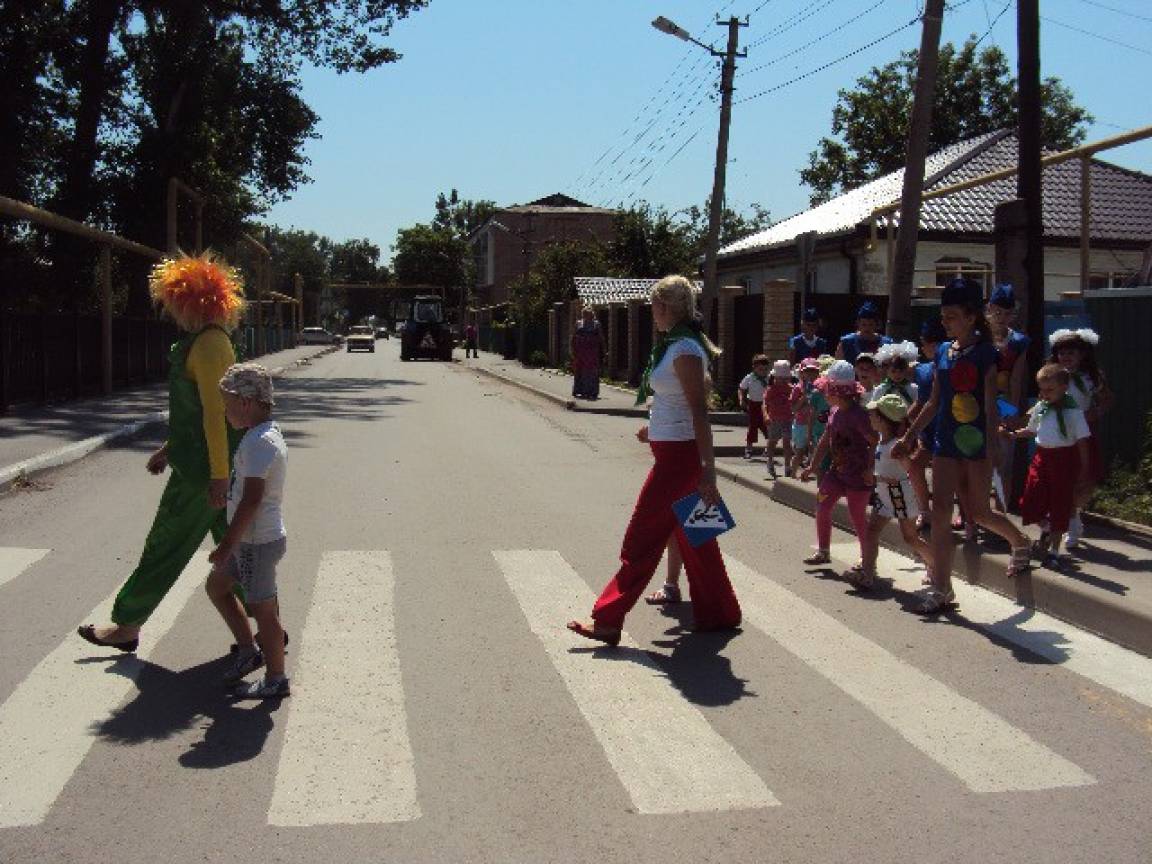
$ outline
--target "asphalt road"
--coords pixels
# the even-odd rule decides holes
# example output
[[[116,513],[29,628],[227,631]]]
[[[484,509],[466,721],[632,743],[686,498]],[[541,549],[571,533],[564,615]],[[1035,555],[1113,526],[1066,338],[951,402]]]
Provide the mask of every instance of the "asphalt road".
[[[583,614],[616,565],[619,540],[650,460],[630,420],[568,413],[468,371],[464,364],[400,363],[394,340],[372,354],[333,354],[281,382],[279,417],[291,450],[285,514],[291,538],[279,579],[294,694],[281,704],[233,704],[217,684],[229,638],[201,590],[203,561],[194,562],[149,625],[136,659],[92,649],[72,635],[76,625],[98,618],[137,557],[163,484],[142,467],[153,440],[128,441],[0,499],[0,862],[565,862],[1056,862],[1152,860],[1152,662],[970,588],[953,617],[930,623],[908,612],[919,575],[907,561],[885,554],[883,573],[895,582],[861,597],[829,570],[801,566],[815,535],[811,520],[730,483],[721,486],[739,527],[722,541],[746,615],[739,635],[691,634],[689,606],[664,613],[642,605],[632,614],[620,649],[595,648],[562,630],[566,619]],[[834,537],[841,568],[854,559],[850,536]]]

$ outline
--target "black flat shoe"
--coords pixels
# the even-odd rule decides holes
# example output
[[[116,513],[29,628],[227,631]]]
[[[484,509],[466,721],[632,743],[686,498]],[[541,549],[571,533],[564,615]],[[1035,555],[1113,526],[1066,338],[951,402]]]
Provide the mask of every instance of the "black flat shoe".
[[[102,639],[95,634],[95,626],[90,624],[81,626],[76,630],[79,636],[90,643],[97,646],[113,648],[126,653],[132,653],[137,650],[139,643],[139,639],[137,638],[122,642],[114,642]]]

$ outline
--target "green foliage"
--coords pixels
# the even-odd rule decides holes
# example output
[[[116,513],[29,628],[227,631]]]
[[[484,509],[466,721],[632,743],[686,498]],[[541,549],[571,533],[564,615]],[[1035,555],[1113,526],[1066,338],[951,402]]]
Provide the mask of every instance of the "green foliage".
[[[1090,505],[1089,509],[1100,514],[1140,524],[1152,526],[1152,411],[1146,419],[1144,444],[1141,459],[1135,467],[1113,466],[1105,482],[1099,489]]]
[[[531,368],[542,368],[548,365],[549,359],[547,353],[541,350],[533,350],[529,356],[525,365]]]
[[[453,231],[440,229],[428,224],[418,224],[398,230],[392,266],[397,280],[403,285],[433,285],[446,289],[464,284],[468,247],[466,241]]]
[[[466,237],[474,230],[490,218],[495,209],[495,202],[490,200],[478,200],[460,199],[458,192],[454,187],[448,195],[438,193],[435,205],[436,214],[433,219],[432,226],[438,229],[449,230],[462,237]]]
[[[547,246],[533,259],[527,279],[522,278],[510,284],[510,296],[518,311],[518,319],[535,323],[543,320],[553,303],[574,299],[574,277],[608,272],[610,266],[607,251],[603,245],[593,242],[569,242],[554,243]]]
[[[854,90],[841,89],[832,114],[832,137],[824,137],[809,157],[809,166],[799,172],[803,182],[813,189],[811,200],[814,205],[904,166],[918,51],[905,51],[895,60],[858,79]],[[996,45],[977,50],[975,37],[971,37],[958,49],[950,42],[940,48],[929,152],[984,133],[1015,126],[1017,120],[1016,83],[1004,54]],[[1093,117],[1075,101],[1071,92],[1059,79],[1049,77],[1042,84],[1043,117],[1042,138],[1044,146],[1061,150],[1082,143]]]

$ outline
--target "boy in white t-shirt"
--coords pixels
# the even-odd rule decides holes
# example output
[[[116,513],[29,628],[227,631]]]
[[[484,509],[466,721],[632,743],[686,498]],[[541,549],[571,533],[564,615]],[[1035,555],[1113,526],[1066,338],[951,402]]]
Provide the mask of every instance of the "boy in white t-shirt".
[[[759,433],[763,433],[766,440],[768,439],[768,431],[763,413],[763,402],[768,383],[768,370],[769,362],[766,355],[759,354],[752,358],[752,370],[741,381],[738,386],[738,400],[740,407],[747,415],[746,445],[744,455],[745,460],[752,460],[752,449],[758,440]]]
[[[264,367],[253,363],[231,365],[220,382],[227,420],[234,428],[247,430],[235,453],[227,504],[228,532],[208,560],[215,566],[208,580],[207,592],[237,641],[237,648],[223,680],[238,698],[266,699],[288,696],[291,689],[285,671],[284,632],[280,622],[275,570],[286,549],[286,533],[280,509],[287,466],[287,453],[284,438],[271,416],[274,403],[270,375]],[[258,623],[258,647],[244,610],[235,592],[236,585],[242,587],[248,611]],[[267,667],[263,680],[243,682],[244,676],[263,666]]]

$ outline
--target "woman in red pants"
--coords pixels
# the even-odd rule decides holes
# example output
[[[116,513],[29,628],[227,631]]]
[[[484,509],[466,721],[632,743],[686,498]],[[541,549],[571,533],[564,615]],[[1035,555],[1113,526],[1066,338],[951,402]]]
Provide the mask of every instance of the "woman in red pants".
[[[572,621],[566,626],[581,636],[616,646],[620,639],[625,617],[641,596],[657,568],[670,535],[675,534],[683,559],[693,607],[695,630],[730,630],[740,625],[741,613],[715,539],[694,548],[688,543],[671,507],[675,501],[695,491],[710,505],[718,501],[711,430],[707,414],[707,365],[719,352],[702,331],[696,313],[692,285],[682,276],[667,276],[653,287],[651,295],[653,322],[659,334],[639,389],[637,405],[652,397],[649,425],[638,430],[637,439],[650,445],[655,461],[639,496],[623,540],[620,567],[594,605],[591,622]]]

